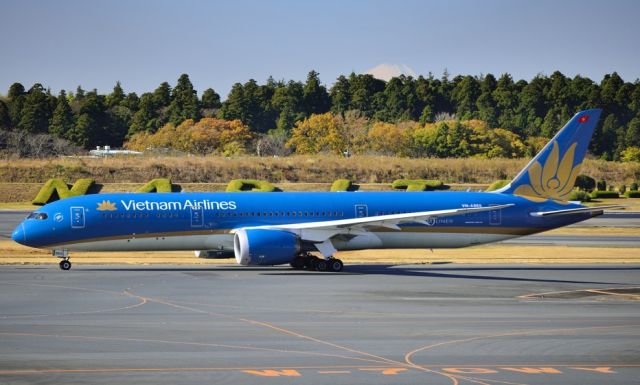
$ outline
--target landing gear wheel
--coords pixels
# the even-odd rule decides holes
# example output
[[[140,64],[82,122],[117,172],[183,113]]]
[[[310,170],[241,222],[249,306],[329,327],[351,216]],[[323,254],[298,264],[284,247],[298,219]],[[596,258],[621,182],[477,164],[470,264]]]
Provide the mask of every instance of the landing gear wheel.
[[[67,260],[61,260],[59,264],[60,269],[65,270],[65,271],[70,269],[71,267],[71,262]]]
[[[290,264],[293,269],[299,270],[304,268],[305,267],[306,259],[305,257],[297,256],[292,260]]]
[[[305,267],[310,270],[315,270],[317,269],[317,265],[320,260],[320,259],[314,256],[308,256],[306,259],[305,263]]]
[[[344,265],[342,261],[339,259],[332,259],[328,261],[329,265],[329,270],[333,272],[339,272],[343,269]]]
[[[329,266],[328,262],[326,260],[322,260],[322,259],[318,261],[316,267],[318,271],[322,271],[323,272],[328,270]]]

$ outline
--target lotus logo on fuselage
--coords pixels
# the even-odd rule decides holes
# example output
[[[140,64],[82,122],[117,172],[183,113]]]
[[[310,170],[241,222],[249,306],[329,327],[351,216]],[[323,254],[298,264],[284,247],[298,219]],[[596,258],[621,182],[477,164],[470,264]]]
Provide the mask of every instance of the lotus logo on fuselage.
[[[97,203],[97,211],[116,211],[117,209],[116,204],[106,200],[101,201],[103,202]]]

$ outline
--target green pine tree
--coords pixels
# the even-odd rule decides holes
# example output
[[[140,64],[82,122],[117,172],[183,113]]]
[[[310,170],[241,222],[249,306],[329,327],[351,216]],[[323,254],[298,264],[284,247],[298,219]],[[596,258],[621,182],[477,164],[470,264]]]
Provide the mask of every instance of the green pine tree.
[[[24,102],[26,95],[25,89],[23,85],[19,83],[13,83],[10,87],[7,95],[8,99],[8,104],[9,114],[11,121],[11,126],[15,128],[18,124],[22,116],[22,110],[24,106]]]
[[[57,99],[57,105],[53,113],[49,126],[49,133],[58,137],[62,138],[66,137],[67,132],[73,129],[74,125],[74,118],[72,110],[68,102],[66,94],[64,90],[62,90]]]
[[[168,111],[169,121],[175,125],[178,125],[186,119],[192,119],[197,120],[199,117],[199,105],[197,94],[192,85],[187,74],[184,74],[179,77],[176,87],[172,90],[171,99],[172,99]]]
[[[349,80],[345,76],[341,75],[337,79],[330,91],[331,106],[332,104],[331,110],[334,114],[338,113],[343,114],[350,109],[351,100],[350,87]]]
[[[36,83],[28,92],[24,100],[24,105],[18,125],[18,128],[24,131],[32,133],[46,133],[48,130],[48,125],[51,114],[49,102],[47,95],[41,84]]]
[[[308,73],[306,82],[303,89],[304,111],[307,115],[316,114],[321,114],[330,110],[330,99],[325,86],[321,85],[318,72],[312,70]]]
[[[112,108],[121,104],[125,98],[125,94],[123,90],[119,81],[117,81],[117,82],[113,89],[112,93],[107,96],[107,100],[106,101],[107,107]]]
[[[219,109],[221,106],[220,95],[215,92],[212,88],[207,88],[202,95],[201,103],[201,107],[205,109]]]
[[[156,112],[156,105],[154,101],[154,95],[150,93],[146,93],[141,96],[138,110],[133,115],[131,123],[128,130],[127,136],[129,137],[139,132],[147,131],[150,132],[155,132],[158,128]]]

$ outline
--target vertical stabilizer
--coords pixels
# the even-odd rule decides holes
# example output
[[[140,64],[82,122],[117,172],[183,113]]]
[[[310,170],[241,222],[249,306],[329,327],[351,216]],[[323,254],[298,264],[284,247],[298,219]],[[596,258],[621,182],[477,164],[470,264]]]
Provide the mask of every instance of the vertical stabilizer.
[[[495,192],[519,195],[535,201],[543,201],[549,199],[565,201],[573,188],[589,145],[593,132],[601,113],[601,109],[592,109],[579,112],[570,119],[566,124],[508,185]]]

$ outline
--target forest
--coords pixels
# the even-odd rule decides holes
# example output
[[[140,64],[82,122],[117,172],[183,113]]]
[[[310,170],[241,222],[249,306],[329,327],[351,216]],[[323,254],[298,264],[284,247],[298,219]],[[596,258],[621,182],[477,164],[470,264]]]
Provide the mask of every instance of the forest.
[[[0,95],[0,152],[1,156],[40,157],[76,152],[104,145],[142,150],[205,155],[225,155],[256,154],[260,156],[326,153],[376,154],[409,157],[452,157],[517,158],[533,154],[577,111],[589,108],[602,108],[603,112],[589,149],[594,157],[609,160],[640,161],[640,81],[626,82],[615,72],[606,75],[598,82],[582,76],[568,77],[557,71],[548,76],[540,74],[529,80],[514,80],[511,75],[450,76],[446,71],[442,76],[396,77],[386,82],[367,74],[340,75],[330,87],[322,83],[317,72],[311,71],[304,82],[268,79],[263,85],[252,79],[244,83],[235,83],[224,102],[214,88],[208,88],[199,96],[187,74],[181,75],[174,86],[165,81],[150,93],[126,92],[118,81],[110,93],[101,94],[95,90],[87,91],[79,86],[73,91],[62,91],[56,95],[39,83],[27,88],[19,83],[12,84],[4,97]]]

